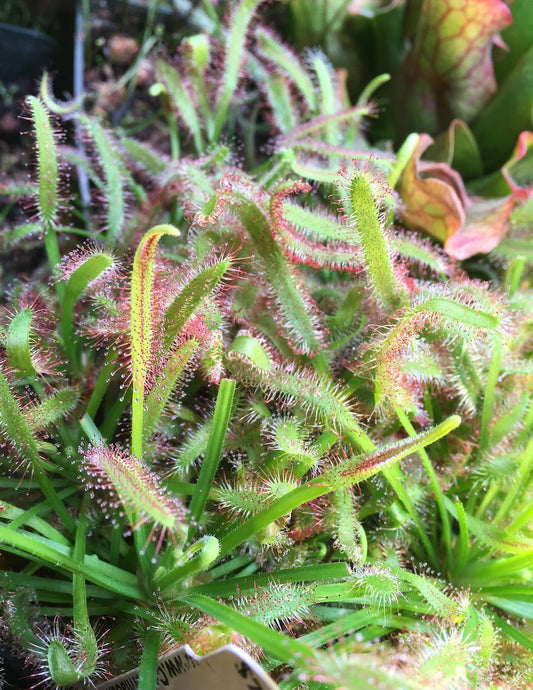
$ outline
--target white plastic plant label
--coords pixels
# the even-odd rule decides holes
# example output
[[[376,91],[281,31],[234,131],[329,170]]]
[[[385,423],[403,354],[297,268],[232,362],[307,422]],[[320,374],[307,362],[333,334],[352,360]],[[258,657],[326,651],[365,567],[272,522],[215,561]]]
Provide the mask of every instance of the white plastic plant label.
[[[247,653],[235,646],[228,645],[205,656],[198,656],[187,645],[158,660],[157,670],[157,690],[279,690],[277,686],[262,669]],[[138,669],[136,669],[97,686],[97,690],[143,690],[138,687]]]

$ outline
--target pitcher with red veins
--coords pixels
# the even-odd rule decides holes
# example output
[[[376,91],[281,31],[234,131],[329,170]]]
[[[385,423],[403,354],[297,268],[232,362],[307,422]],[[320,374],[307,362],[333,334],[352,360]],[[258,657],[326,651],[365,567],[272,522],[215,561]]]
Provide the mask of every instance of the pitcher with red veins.
[[[396,118],[401,137],[410,131],[423,131],[434,134],[444,129],[452,118],[457,117],[469,122],[473,120],[496,90],[496,86],[491,53],[493,44],[502,44],[499,32],[512,22],[511,11],[502,0],[422,0],[420,12],[411,48],[404,62],[395,97]]]

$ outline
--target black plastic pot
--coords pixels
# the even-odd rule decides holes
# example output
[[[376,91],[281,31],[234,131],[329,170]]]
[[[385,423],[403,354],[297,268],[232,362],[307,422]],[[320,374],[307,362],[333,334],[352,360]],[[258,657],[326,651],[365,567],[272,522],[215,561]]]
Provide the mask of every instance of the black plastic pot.
[[[36,31],[7,24],[0,23],[0,81],[6,83],[18,80],[22,77],[32,78],[39,77],[43,70],[47,68],[53,60],[57,47],[57,42],[49,36]]]

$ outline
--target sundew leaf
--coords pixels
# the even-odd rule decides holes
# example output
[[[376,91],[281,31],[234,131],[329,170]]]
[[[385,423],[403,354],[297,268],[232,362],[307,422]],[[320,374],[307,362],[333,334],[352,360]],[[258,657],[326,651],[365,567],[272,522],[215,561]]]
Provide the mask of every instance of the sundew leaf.
[[[271,105],[275,122],[277,127],[282,133],[287,133],[298,124],[295,103],[294,105],[287,79],[280,75],[269,75],[266,81],[266,89],[268,98]]]
[[[484,544],[494,551],[515,554],[533,554],[533,539],[523,537],[499,528],[489,522],[481,520],[465,512],[465,517],[468,530]],[[455,504],[444,496],[445,503],[448,511],[458,520],[457,510]]]
[[[75,303],[83,294],[91,283],[107,269],[113,266],[115,262],[111,255],[98,247],[97,245],[90,246],[76,250],[63,260],[62,272],[58,278],[66,283],[61,309],[61,317],[63,336],[67,348],[71,346],[73,338],[73,321],[72,314]]]
[[[245,38],[248,27],[257,7],[263,0],[241,0],[240,4],[232,10],[232,17],[230,33],[226,45],[224,69],[221,82],[222,86],[221,93],[216,106],[216,114],[213,137],[213,141],[217,142],[227,117],[227,112],[234,92],[238,84],[240,68],[245,52]]]
[[[181,330],[193,313],[202,303],[217,287],[230,267],[232,261],[228,258],[214,260],[212,264],[201,267],[184,285],[165,313],[163,329],[165,343],[168,348],[178,336]]]
[[[152,174],[155,175],[163,173],[167,168],[170,162],[161,152],[156,152],[144,144],[132,138],[124,137],[121,141],[122,146],[126,149],[127,153],[144,168]]]
[[[36,466],[40,464],[38,442],[32,431],[30,425],[19,408],[18,404],[13,395],[3,372],[0,369],[0,429],[14,446],[19,454],[22,460]]]
[[[345,209],[350,215],[358,235],[364,258],[365,267],[376,299],[383,310],[390,312],[407,305],[407,296],[404,288],[395,275],[390,247],[383,219],[378,206],[380,193],[384,194],[386,190],[381,190],[376,189],[377,182],[367,170],[355,170],[349,177],[345,184],[347,195],[345,202]]]
[[[241,221],[264,268],[263,289],[268,289],[279,307],[273,314],[295,353],[317,354],[322,346],[323,339],[317,311],[310,297],[297,279],[284,255],[273,229],[275,221],[272,211],[272,205],[268,208],[269,199],[261,189],[242,177],[236,175],[226,177],[218,191],[216,199],[210,215],[198,216],[198,222],[204,225],[217,220],[225,204],[228,204]]]
[[[401,360],[414,344],[426,327],[437,333],[441,330],[449,337],[459,338],[465,341],[469,338],[496,344],[505,339],[507,328],[507,313],[502,302],[474,284],[463,283],[460,289],[434,287],[421,291],[414,300],[415,304],[403,313],[384,335],[376,339],[375,346],[376,355],[375,400],[377,405],[381,405],[385,400],[391,400],[400,406],[409,407],[413,406],[413,393],[406,377],[406,369]]]
[[[131,358],[133,393],[132,404],[132,452],[137,458],[142,459],[142,439],[145,383],[149,368],[153,332],[151,299],[154,261],[157,245],[161,236],[168,235],[176,237],[180,235],[180,231],[170,225],[164,224],[156,226],[145,233],[135,253],[131,281],[130,333],[131,341]]]
[[[119,238],[125,218],[125,203],[123,174],[120,154],[115,143],[98,121],[84,116],[81,120],[96,146],[99,160],[102,167],[105,181],[105,195],[107,207],[107,231],[106,235],[107,241],[113,244]]]
[[[309,484],[328,484],[328,491],[335,490],[351,486],[374,475],[385,466],[415,452],[435,442],[452,431],[460,425],[461,419],[458,415],[453,415],[439,425],[429,430],[403,440],[378,449],[373,453],[355,456],[344,461],[311,480]]]
[[[11,321],[7,330],[6,345],[6,349],[9,367],[21,377],[32,377],[36,375],[36,370],[32,360],[31,347],[31,336],[33,316],[31,308],[27,307],[16,314]]]
[[[163,489],[156,475],[147,468],[138,458],[115,446],[98,445],[87,448],[83,453],[83,464],[87,479],[86,483],[90,488],[116,492],[120,501],[130,516],[135,516],[135,524],[131,525],[136,529],[142,524],[149,522],[178,538],[183,537],[187,531],[184,523],[185,509]]]
[[[28,96],[27,101],[31,109],[35,128],[38,158],[38,174],[39,180],[38,203],[40,217],[45,225],[54,225],[57,219],[58,205],[58,167],[55,140],[47,110],[42,101],[33,96]]]
[[[169,353],[167,361],[150,390],[145,399],[145,411],[143,423],[143,439],[148,439],[154,431],[177,380],[182,373],[193,356],[198,347],[199,343],[196,339],[191,339]]]
[[[29,408],[24,411],[24,416],[31,430],[35,432],[45,429],[49,426],[59,421],[72,411],[75,407],[79,400],[79,392],[75,388],[67,387],[42,400],[37,404]]]
[[[258,44],[259,54],[271,62],[281,74],[286,74],[303,96],[309,107],[312,112],[317,111],[317,99],[313,82],[310,76],[302,65],[300,59],[289,49],[278,41],[269,31],[262,27],[256,28],[256,36]]]
[[[203,144],[201,126],[195,106],[178,72],[171,65],[159,59],[156,63],[156,72],[158,80],[163,83],[174,108],[192,134],[196,150],[199,153],[203,150]]]

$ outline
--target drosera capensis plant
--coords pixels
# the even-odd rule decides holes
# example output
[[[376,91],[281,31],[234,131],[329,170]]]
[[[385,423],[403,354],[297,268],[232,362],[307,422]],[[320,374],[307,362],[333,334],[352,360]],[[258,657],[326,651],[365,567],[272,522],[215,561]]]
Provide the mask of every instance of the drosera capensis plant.
[[[516,211],[514,232],[490,258],[500,284],[477,281],[433,242],[399,226],[400,199],[394,190],[420,139],[411,135],[396,154],[370,148],[363,134],[365,119],[376,116],[371,96],[387,78],[375,80],[355,106],[326,57],[316,50],[303,61],[256,19],[257,2],[245,0],[234,8],[224,31],[184,38],[179,63],[158,56],[153,88],[168,135],[167,151],[158,151],[123,131],[111,131],[76,104],[57,103],[46,75],[39,95],[28,99],[37,166],[33,184],[20,191],[36,205],[32,223],[6,228],[4,244],[24,246],[37,231],[44,241],[47,263],[26,283],[14,280],[5,293],[0,322],[0,430],[2,467],[0,513],[0,629],[14,655],[26,660],[36,687],[88,686],[140,665],[140,688],[155,688],[158,656],[187,643],[201,655],[231,642],[254,654],[284,690],[308,687],[526,687],[533,681],[531,488],[533,408],[531,398],[531,251],[527,246],[528,204]],[[92,205],[83,212],[63,197],[68,164],[84,165],[93,184]],[[79,118],[92,153],[82,162],[57,136],[62,119]],[[248,142],[238,167],[232,138],[241,132]],[[268,155],[253,146],[269,125]]]

